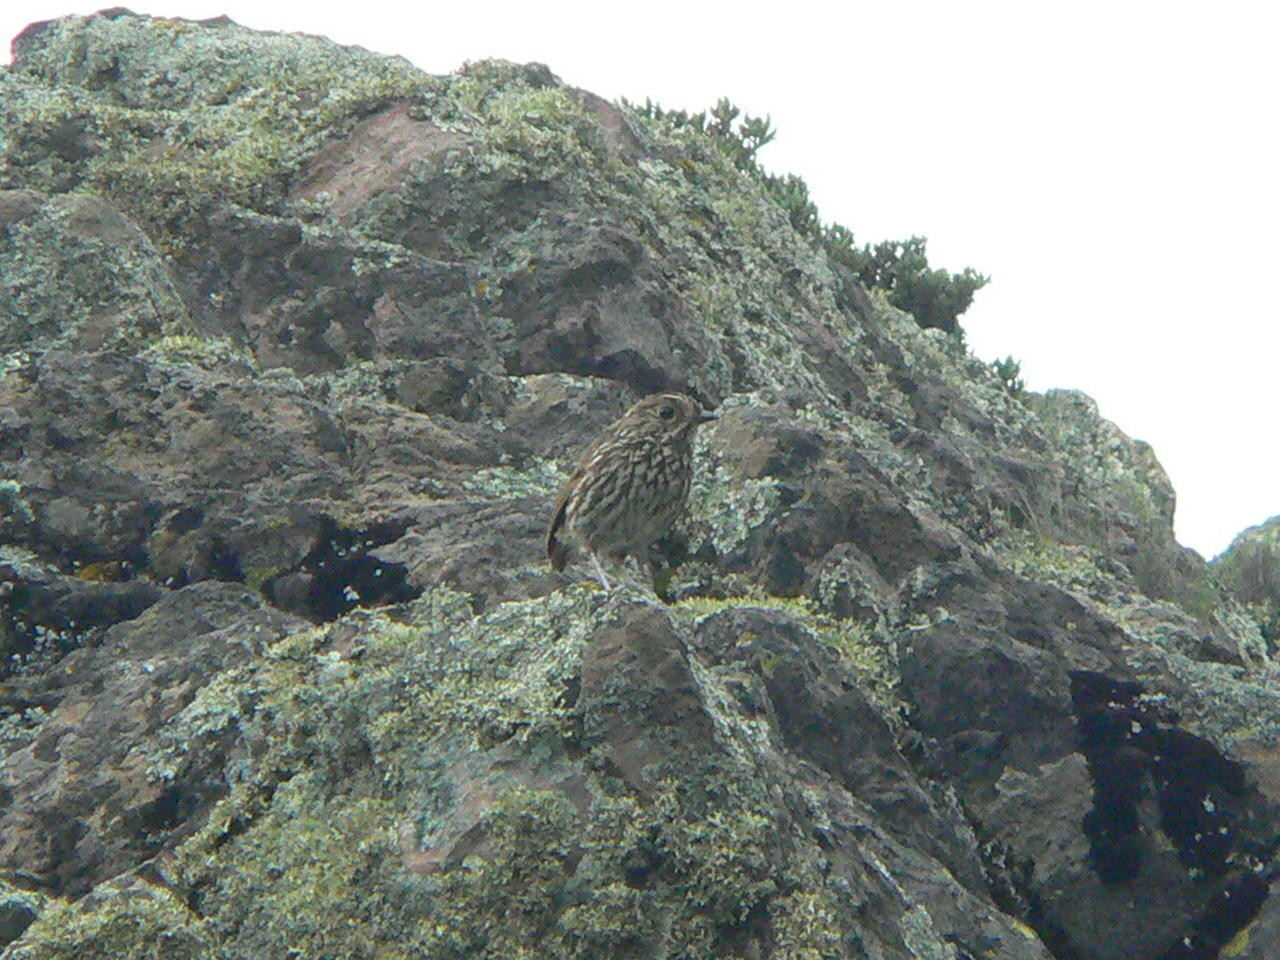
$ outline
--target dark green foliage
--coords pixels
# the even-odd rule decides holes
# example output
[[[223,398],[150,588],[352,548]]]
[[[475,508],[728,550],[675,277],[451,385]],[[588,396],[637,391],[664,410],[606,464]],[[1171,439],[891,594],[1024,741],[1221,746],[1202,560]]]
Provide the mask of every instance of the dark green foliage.
[[[975,292],[989,282],[989,278],[967,266],[961,274],[949,274],[943,269],[930,269],[926,251],[927,237],[913,237],[907,241],[886,241],[866,250],[868,257],[858,276],[869,289],[882,289],[888,291],[890,301],[899,308],[911,313],[923,328],[936,328],[955,333],[958,328],[957,317],[971,305]]]
[[[816,205],[810,197],[808,184],[791,172],[782,176],[764,172],[755,155],[777,135],[769,119],[747,115],[722,96],[713,108],[693,113],[683,110],[666,110],[647,98],[643,106],[622,102],[646,119],[664,121],[674,127],[686,127],[708,135],[741,172],[752,174],[784,211],[797,233],[824,249],[840,282],[857,279],[869,289],[888,290],[890,303],[911,314],[922,327],[936,327],[963,338],[957,318],[973,303],[973,296],[991,279],[966,266],[961,274],[931,269],[925,251],[926,237],[891,240],[857,249],[851,230],[837,223],[824,227]]]
[[[822,233],[819,211],[810,198],[807,185],[803,179],[793,174],[787,174],[783,176],[766,175],[763,181],[764,186],[769,194],[787,214],[794,229],[805,236],[820,240]]]
[[[629,103],[624,98],[623,103],[643,117],[666,121],[674,127],[688,127],[707,134],[727,153],[739,170],[750,171],[756,169],[755,156],[759,149],[773,140],[776,135],[768,116],[761,118],[745,115],[726,98],[721,98],[714,107],[694,114],[683,110],[666,110],[647,98],[643,107]],[[734,123],[740,115],[743,119],[735,128]]]
[[[853,232],[841,224],[833,223],[822,229],[822,241],[832,265],[839,272],[847,271],[855,275],[859,274],[868,261],[867,252],[856,246]]]
[[[1025,391],[1025,382],[1020,376],[1020,362],[1015,361],[1010,354],[1005,359],[994,361],[991,365],[1009,393],[1016,397],[1021,397]]]
[[[1258,623],[1263,637],[1272,652],[1280,645],[1280,517],[1274,517],[1258,527],[1251,528],[1240,535],[1223,554],[1211,562],[1217,582],[1238,601],[1245,604]]]
[[[734,122],[742,112],[726,98],[722,98],[710,112],[711,121],[708,125],[708,132],[718,137],[727,146],[739,169],[748,170],[754,166],[756,153],[776,136],[768,116],[761,118],[744,115],[741,123],[734,127]]]

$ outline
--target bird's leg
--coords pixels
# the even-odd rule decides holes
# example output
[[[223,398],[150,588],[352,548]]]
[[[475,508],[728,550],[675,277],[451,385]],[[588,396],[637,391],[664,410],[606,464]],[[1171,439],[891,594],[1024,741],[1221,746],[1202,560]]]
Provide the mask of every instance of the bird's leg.
[[[654,579],[652,566],[649,558],[648,545],[634,548],[629,552],[636,566],[641,584],[652,586]]]
[[[597,575],[600,582],[606,592],[610,592],[612,588],[608,578],[604,570],[599,558],[595,552],[589,550],[588,553],[594,570]]]

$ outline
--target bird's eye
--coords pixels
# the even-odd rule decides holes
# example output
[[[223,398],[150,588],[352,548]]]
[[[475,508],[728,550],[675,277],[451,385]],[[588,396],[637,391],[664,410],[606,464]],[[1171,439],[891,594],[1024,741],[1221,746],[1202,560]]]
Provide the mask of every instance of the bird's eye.
[[[675,414],[675,408],[669,404],[661,408],[659,414],[662,419],[669,420],[673,418]]]

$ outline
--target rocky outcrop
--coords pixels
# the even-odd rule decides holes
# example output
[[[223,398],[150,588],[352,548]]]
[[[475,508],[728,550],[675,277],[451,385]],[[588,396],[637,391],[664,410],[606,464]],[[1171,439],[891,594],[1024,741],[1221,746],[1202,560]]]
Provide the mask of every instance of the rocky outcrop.
[[[0,936],[7,958],[173,956],[395,956],[1025,958],[1116,960],[1275,956],[1280,914],[1269,898],[1280,813],[1280,692],[1273,670],[1272,554],[1240,546],[1211,568],[1172,537],[1174,493],[1152,450],[1120,433],[1081,393],[1016,396],[954,337],[924,329],[843,274],[711,137],[565,87],[547,68],[484,61],[445,78],[321,40],[112,12],[29,28],[0,84],[0,709]],[[547,515],[576,452],[640,393],[686,389],[721,413],[700,435],[689,517],[662,543],[657,571],[634,570],[608,595],[577,570],[554,575],[541,553]]]
[[[1247,618],[1258,622],[1263,640],[1268,648],[1280,641],[1280,517],[1273,517],[1264,523],[1246,530],[1236,537],[1228,549],[1212,562],[1213,573],[1227,594],[1244,606]]]

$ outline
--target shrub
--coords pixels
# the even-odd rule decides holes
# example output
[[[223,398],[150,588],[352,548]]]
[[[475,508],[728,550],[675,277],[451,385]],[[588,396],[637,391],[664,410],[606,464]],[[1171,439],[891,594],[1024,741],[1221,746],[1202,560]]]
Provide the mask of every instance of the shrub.
[[[666,110],[647,98],[643,107],[629,103],[624,98],[623,103],[642,117],[664,121],[677,128],[688,127],[711,136],[741,171],[760,172],[755,160],[757,151],[776,137],[769,117],[760,118],[742,114],[741,110],[726,98],[721,98],[713,108],[695,113],[679,110]],[[734,122],[740,115],[744,119],[735,127]]]
[[[1025,391],[1025,382],[1020,376],[1020,362],[1015,361],[1010,354],[1005,359],[992,362],[992,367],[1010,394],[1016,397],[1021,397]]]
[[[970,307],[975,293],[989,282],[989,278],[968,267],[960,274],[948,274],[944,269],[931,269],[926,253],[927,237],[913,237],[907,241],[886,241],[865,249],[866,261],[859,273],[859,279],[870,289],[882,289],[890,293],[890,302],[901,309],[912,313],[919,325],[926,328],[938,328],[955,334],[958,330],[958,316]]]
[[[969,266],[957,275],[929,267],[925,237],[913,237],[906,241],[887,241],[857,249],[852,231],[838,223],[824,226],[804,180],[794,174],[778,175],[766,173],[757,161],[757,152],[777,136],[769,117],[759,118],[746,114],[724,97],[714,107],[696,113],[665,109],[647,98],[643,107],[623,102],[642,117],[663,121],[677,128],[691,128],[707,135],[726,154],[738,169],[753,176],[786,214],[794,229],[823,249],[841,283],[855,277],[869,289],[885,289],[892,304],[912,314],[921,327],[938,328],[962,337],[957,318],[971,305],[975,293],[990,280]]]

